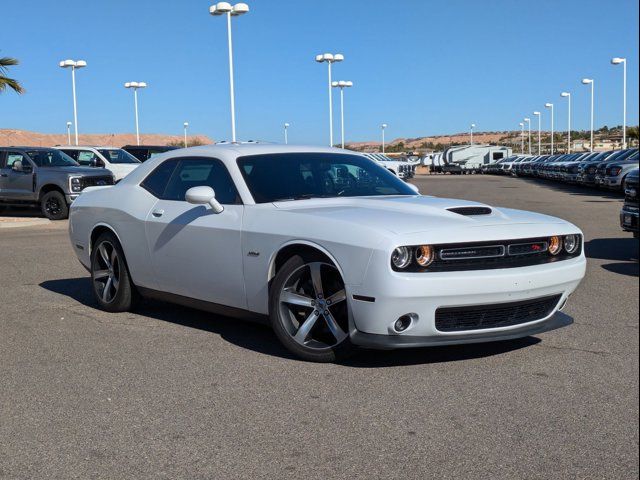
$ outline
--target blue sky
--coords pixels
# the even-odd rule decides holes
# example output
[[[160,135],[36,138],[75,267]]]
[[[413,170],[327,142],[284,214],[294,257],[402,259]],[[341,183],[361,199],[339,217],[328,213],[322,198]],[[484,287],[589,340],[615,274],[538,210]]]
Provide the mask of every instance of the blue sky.
[[[334,79],[352,80],[356,86],[346,92],[347,141],[378,139],[380,123],[389,123],[388,138],[421,136],[466,131],[470,123],[476,123],[478,131],[516,129],[520,120],[549,101],[556,104],[556,124],[561,130],[566,124],[566,103],[559,95],[564,89],[573,92],[574,128],[588,129],[589,88],[579,83],[585,75],[596,79],[596,126],[622,124],[622,68],[608,63],[614,55],[628,58],[628,124],[638,124],[638,2],[634,0],[526,1],[402,0],[392,12],[382,0],[253,0],[250,13],[233,21],[236,79],[238,138],[282,141],[282,123],[291,122],[290,141],[297,143],[327,143],[328,137],[326,66],[314,62],[315,53],[344,53],[346,60],[334,68]],[[56,66],[61,59],[85,59],[89,66],[77,73],[80,134],[134,132],[132,92],[121,86],[125,81],[146,81],[150,87],[140,93],[140,124],[142,132],[181,134],[183,121],[190,121],[192,133],[203,133],[215,139],[229,139],[228,67],[225,20],[208,15],[208,0],[111,0],[104,2],[81,0],[50,1],[22,0],[3,7],[0,34],[0,55],[17,57],[22,63],[10,73],[22,81],[28,93],[20,97],[8,92],[0,96],[0,128],[16,128],[47,132],[64,132],[66,120],[72,120],[70,72]],[[549,115],[544,111],[543,128],[548,128]],[[336,142],[340,131],[336,121]]]

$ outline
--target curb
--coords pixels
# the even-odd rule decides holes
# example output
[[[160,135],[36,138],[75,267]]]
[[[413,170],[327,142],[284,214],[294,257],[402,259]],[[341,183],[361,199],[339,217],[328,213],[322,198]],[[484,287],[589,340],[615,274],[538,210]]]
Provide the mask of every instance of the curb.
[[[0,229],[39,226],[47,225],[52,224],[50,220],[43,218],[35,218],[26,220],[24,217],[0,217]]]

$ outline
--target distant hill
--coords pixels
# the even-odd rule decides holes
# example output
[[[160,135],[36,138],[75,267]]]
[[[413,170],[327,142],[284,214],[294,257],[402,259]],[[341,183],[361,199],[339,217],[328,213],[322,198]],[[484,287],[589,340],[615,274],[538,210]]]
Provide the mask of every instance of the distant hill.
[[[62,144],[67,144],[67,134],[50,134],[12,129],[0,129],[0,146],[22,145],[27,146],[52,146]],[[79,133],[79,143],[85,145],[96,145],[120,147],[125,145],[136,144],[136,134],[126,133],[102,134],[91,134]],[[140,134],[141,144],[154,145],[160,145],[175,144],[183,142],[183,135],[149,134]],[[207,144],[213,143],[213,140],[204,135],[188,135],[188,143]],[[74,138],[72,130],[72,143]]]
[[[452,145],[459,145],[469,143],[470,139],[469,133],[455,133],[448,135],[429,136],[413,138],[397,138],[386,143],[386,149],[391,152],[396,151],[412,151],[428,149],[432,149],[441,150]],[[501,144],[510,145],[519,141],[520,132],[506,131],[500,132],[474,132],[473,139],[475,144]],[[354,150],[368,152],[366,151],[376,152],[380,150],[381,145],[381,141],[370,141],[368,142],[351,142],[346,145],[347,148]]]

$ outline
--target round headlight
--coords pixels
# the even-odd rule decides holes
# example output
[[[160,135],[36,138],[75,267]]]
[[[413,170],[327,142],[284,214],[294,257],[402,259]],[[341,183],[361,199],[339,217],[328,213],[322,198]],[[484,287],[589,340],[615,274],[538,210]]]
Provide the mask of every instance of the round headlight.
[[[391,260],[393,264],[396,268],[403,269],[407,267],[411,262],[412,258],[410,248],[403,246],[395,249],[392,254]]]
[[[573,254],[578,250],[580,243],[579,236],[577,235],[568,235],[564,237],[564,247],[568,254]]]
[[[417,264],[423,267],[427,267],[433,262],[434,258],[434,250],[432,246],[428,245],[423,245],[416,248],[415,255],[416,260]]]
[[[560,237],[558,236],[554,236],[549,239],[549,253],[554,256],[559,254],[561,252],[562,248],[562,241]]]

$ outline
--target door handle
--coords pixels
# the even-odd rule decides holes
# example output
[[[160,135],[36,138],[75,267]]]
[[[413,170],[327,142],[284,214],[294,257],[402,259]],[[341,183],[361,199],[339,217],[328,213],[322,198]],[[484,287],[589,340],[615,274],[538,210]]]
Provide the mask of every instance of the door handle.
[[[152,213],[153,216],[157,218],[162,217],[163,213],[164,215],[164,210],[160,209],[156,210],[155,209]]]

